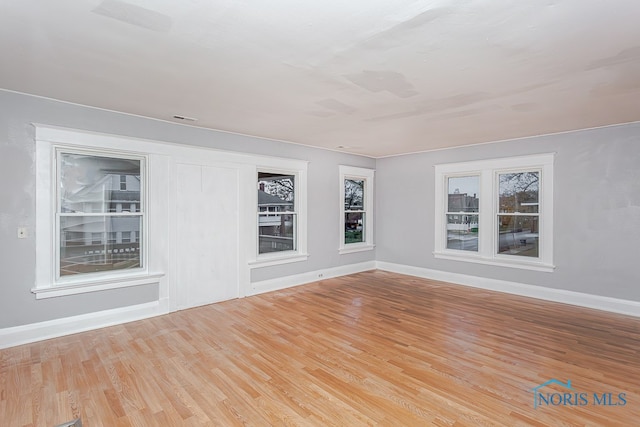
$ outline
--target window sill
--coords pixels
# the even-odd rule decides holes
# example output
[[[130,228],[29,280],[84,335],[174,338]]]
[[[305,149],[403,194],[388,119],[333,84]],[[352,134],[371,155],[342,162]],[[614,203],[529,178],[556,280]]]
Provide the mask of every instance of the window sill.
[[[132,276],[114,277],[105,279],[77,282],[70,284],[59,284],[48,287],[37,287],[30,290],[35,294],[37,299],[44,299],[93,292],[158,283],[160,279],[164,276],[164,273],[159,273],[155,274],[148,274]]]
[[[301,254],[296,252],[292,254],[290,253],[286,255],[279,254],[275,255],[264,255],[255,260],[249,261],[248,265],[251,269],[255,268],[259,268],[278,265],[297,262],[306,261],[310,255],[306,254]]]
[[[339,254],[347,254],[368,251],[375,249],[375,245],[369,244],[348,244],[343,247],[339,248]]]
[[[459,261],[495,266],[546,272],[553,272],[556,267],[552,264],[545,263],[538,261],[534,262],[530,262],[515,260],[488,258],[477,256],[464,255],[441,252],[433,252],[435,259],[441,259]]]

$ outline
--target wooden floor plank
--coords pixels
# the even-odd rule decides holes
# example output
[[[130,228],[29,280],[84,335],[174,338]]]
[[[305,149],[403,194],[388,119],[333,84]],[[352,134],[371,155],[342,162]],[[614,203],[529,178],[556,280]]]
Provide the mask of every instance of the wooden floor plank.
[[[237,300],[227,301],[141,321],[7,349],[0,351],[0,426],[52,426],[81,415],[85,426],[201,426],[205,425],[302,426],[430,425],[439,426],[588,426],[633,425],[640,417],[640,319],[620,315],[378,271],[371,271]],[[564,382],[571,380],[573,391],[589,395],[589,405],[551,405],[535,408],[533,388],[553,378]],[[592,405],[593,393],[613,393],[611,405]],[[622,392],[627,404],[613,406]],[[567,391],[549,385],[548,393]]]

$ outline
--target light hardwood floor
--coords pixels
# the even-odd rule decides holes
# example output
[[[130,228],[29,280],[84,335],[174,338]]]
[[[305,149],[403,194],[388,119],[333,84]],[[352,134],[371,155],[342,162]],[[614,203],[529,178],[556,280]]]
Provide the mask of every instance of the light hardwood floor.
[[[372,271],[238,300],[233,300],[127,324],[7,349],[0,352],[0,426],[52,426],[80,415],[85,427],[239,425],[266,426],[349,426],[372,425],[406,426],[575,425],[631,426],[640,423],[640,319],[378,271]],[[551,379],[571,382],[570,401],[581,402],[582,406],[542,405],[535,408],[533,388]],[[625,406],[593,405],[593,393],[612,393],[611,403],[623,403],[617,394],[624,393]],[[564,388],[553,384],[540,391],[565,394]],[[586,392],[587,404],[574,394]]]

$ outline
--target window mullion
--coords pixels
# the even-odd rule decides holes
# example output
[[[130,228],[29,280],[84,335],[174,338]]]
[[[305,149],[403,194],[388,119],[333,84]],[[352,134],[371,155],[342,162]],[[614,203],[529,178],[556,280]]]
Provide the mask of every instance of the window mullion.
[[[480,173],[480,190],[479,217],[478,221],[479,225],[478,254],[483,257],[488,257],[492,256],[493,244],[493,234],[494,230],[493,221],[493,216],[494,206],[492,194],[493,194],[493,185],[492,172],[485,170]]]

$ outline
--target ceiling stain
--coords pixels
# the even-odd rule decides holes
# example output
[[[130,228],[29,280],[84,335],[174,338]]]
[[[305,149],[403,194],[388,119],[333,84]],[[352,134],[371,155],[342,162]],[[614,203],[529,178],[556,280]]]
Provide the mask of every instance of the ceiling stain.
[[[536,103],[531,103],[530,101],[529,103],[525,103],[515,104],[510,107],[513,111],[520,112],[530,112],[535,110],[538,106]]]
[[[426,104],[412,110],[374,117],[367,119],[367,121],[376,122],[381,122],[422,115],[442,111],[448,109],[452,109],[466,107],[479,102],[486,101],[494,97],[485,92],[474,92],[471,93],[455,95],[448,97],[431,100]]]
[[[626,70],[628,71],[618,73],[615,79],[609,82],[605,82],[594,85],[590,91],[590,95],[597,98],[611,96],[615,96],[640,90],[640,79],[637,77],[640,76],[640,65],[634,70],[633,68]],[[640,107],[640,100],[637,105]]]
[[[409,19],[399,23],[385,30],[379,32],[369,37],[356,45],[351,47],[361,47],[367,49],[389,48],[403,43],[402,40],[406,37],[410,37],[411,33],[442,17],[452,13],[453,8],[434,8],[421,13]]]
[[[337,114],[335,113],[334,113],[326,111],[312,111],[308,114],[315,116],[324,118],[329,117],[335,116]]]
[[[350,114],[356,111],[356,109],[333,98],[328,98],[330,99],[326,99],[319,101],[317,101],[316,104],[333,111],[346,114]]]
[[[101,4],[94,9],[92,12],[140,27],[157,32],[168,33],[172,25],[172,19],[168,16],[155,11],[122,1],[118,0],[103,0]]]
[[[430,116],[420,119],[422,123],[433,122],[437,122],[450,119],[454,119],[466,117],[470,117],[485,114],[491,112],[502,110],[503,108],[496,104],[473,108],[467,108],[445,112],[438,112]],[[387,116],[382,120],[377,118],[369,119],[366,121],[376,122],[402,118],[406,118],[423,114],[429,114],[433,111],[425,112],[417,110],[413,112],[401,113],[392,115],[396,117]]]
[[[600,68],[615,66],[632,62],[640,62],[640,46],[636,46],[620,51],[616,56],[606,57],[592,62],[585,70],[592,70]]]
[[[372,92],[376,92],[386,91],[401,98],[407,98],[420,94],[415,90],[413,85],[407,82],[403,74],[393,71],[381,71],[365,70],[361,73],[344,75],[344,77],[356,85]]]

